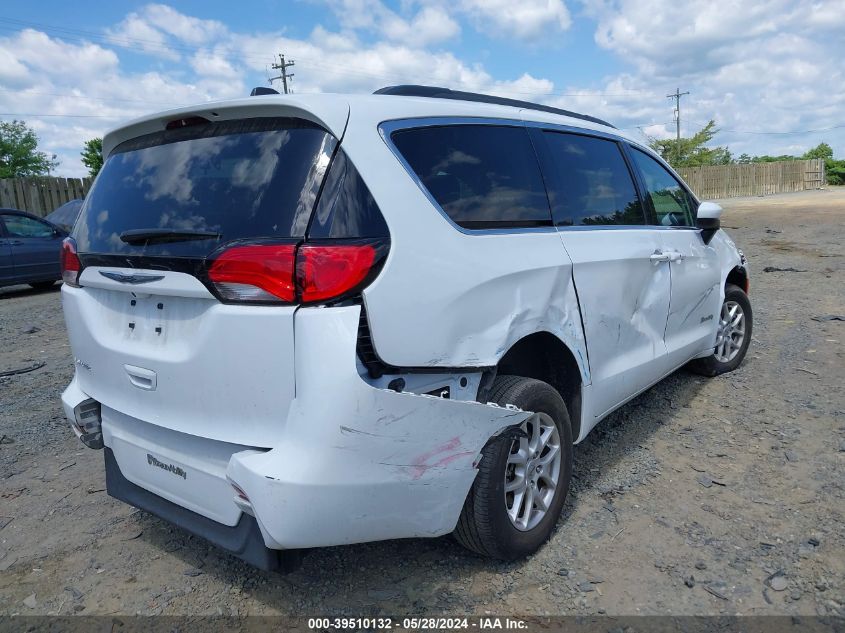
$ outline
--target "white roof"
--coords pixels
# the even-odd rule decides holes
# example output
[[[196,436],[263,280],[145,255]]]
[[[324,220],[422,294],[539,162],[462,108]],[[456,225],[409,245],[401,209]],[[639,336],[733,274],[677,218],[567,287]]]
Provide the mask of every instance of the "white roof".
[[[530,109],[502,105],[451,99],[389,95],[343,94],[318,93],[314,94],[264,95],[231,100],[207,102],[164,111],[135,119],[107,133],[102,144],[105,157],[121,142],[142,135],[162,130],[167,121],[192,116],[200,116],[213,121],[247,117],[268,116],[294,116],[317,122],[338,137],[342,136],[351,112],[357,124],[371,123],[376,126],[381,122],[399,119],[429,117],[469,117],[513,119],[550,123],[609,133],[637,142],[622,131],[587,120]]]

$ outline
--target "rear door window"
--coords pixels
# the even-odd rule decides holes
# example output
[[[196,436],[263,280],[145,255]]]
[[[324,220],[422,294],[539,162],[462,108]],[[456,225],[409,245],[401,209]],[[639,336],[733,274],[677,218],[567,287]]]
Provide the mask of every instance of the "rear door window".
[[[645,225],[645,216],[631,174],[618,143],[612,140],[575,134],[550,131],[543,131],[549,165],[545,166],[550,199],[556,226]]]
[[[24,216],[14,214],[2,215],[3,221],[10,237],[37,238],[48,238],[53,237],[54,233],[53,228],[44,222]]]
[[[682,226],[693,227],[695,223],[694,205],[690,196],[675,177],[662,165],[652,157],[636,148],[632,148],[633,159],[642,176],[650,203],[656,215],[657,224],[663,226]]]
[[[304,236],[324,176],[337,143],[333,136],[310,122],[289,118],[256,118],[204,124],[150,134],[119,145],[107,159],[86,201],[74,231],[80,253],[157,256],[204,257],[224,242],[241,239],[271,238],[276,239],[299,238]],[[148,229],[203,231],[218,235],[212,238],[128,243],[120,237],[127,231]]]
[[[545,190],[537,159],[527,132],[523,127],[484,125],[449,125],[396,131],[390,136],[395,146],[429,193],[454,223],[468,229],[551,226],[551,217]]]

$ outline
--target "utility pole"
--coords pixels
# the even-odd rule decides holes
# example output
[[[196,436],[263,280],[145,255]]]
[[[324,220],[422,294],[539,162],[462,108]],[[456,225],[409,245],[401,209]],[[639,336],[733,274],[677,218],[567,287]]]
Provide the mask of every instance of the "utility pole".
[[[295,76],[293,73],[288,73],[286,69],[295,65],[294,60],[286,61],[283,53],[278,55],[280,62],[277,64],[275,63],[271,65],[272,70],[280,70],[280,75],[268,79],[271,85],[274,80],[281,79],[283,83],[284,94],[288,94],[290,92],[288,84],[288,80]]]
[[[676,88],[676,92],[665,97],[675,100],[674,118],[676,123],[676,146],[675,150],[676,158],[676,162],[680,157],[680,97],[691,94],[688,91],[681,93],[678,87]]]

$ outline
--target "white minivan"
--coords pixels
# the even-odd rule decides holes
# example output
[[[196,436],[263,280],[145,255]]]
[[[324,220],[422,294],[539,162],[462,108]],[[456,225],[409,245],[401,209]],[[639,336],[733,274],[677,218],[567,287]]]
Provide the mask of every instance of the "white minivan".
[[[76,374],[62,396],[67,417],[86,446],[104,449],[108,493],[186,529],[260,568],[277,569],[304,548],[453,533],[464,546],[484,555],[508,560],[532,553],[548,539],[564,505],[573,466],[573,447],[607,414],[685,364],[708,376],[737,368],[752,338],[746,259],[719,226],[720,207],[698,200],[666,163],[650,149],[599,119],[531,103],[423,86],[397,86],[369,95],[277,95],[261,89],[252,97],[183,108],[138,119],[105,135],[104,165],[62,250],[63,303]]]

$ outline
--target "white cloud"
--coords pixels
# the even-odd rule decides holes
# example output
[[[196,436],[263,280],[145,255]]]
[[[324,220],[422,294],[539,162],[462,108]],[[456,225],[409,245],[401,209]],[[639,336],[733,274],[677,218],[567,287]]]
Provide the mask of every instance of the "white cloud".
[[[166,35],[136,13],[131,13],[119,24],[108,32],[113,42],[119,45],[126,45],[131,48],[137,48],[147,54],[173,60],[178,59],[180,55],[178,52],[168,47]]]
[[[371,32],[391,41],[414,47],[422,47],[454,38],[460,33],[460,25],[440,6],[423,6],[417,13],[406,18],[391,10],[380,0],[324,0],[346,30],[363,30]]]
[[[460,33],[460,28],[457,22],[453,19],[442,9],[435,7],[425,7],[410,20],[405,20],[394,14],[384,19],[381,32],[390,40],[420,46],[451,39]]]
[[[115,43],[126,44],[139,48],[148,54],[168,59],[178,59],[183,45],[202,45],[227,34],[227,28],[220,21],[199,19],[181,13],[167,5],[157,4],[145,5],[139,12],[132,12],[122,21],[108,32]]]
[[[160,4],[153,4],[145,6],[140,15],[153,26],[185,43],[192,44],[203,44],[227,33],[227,28],[220,21],[200,19],[182,14],[169,6]]]
[[[235,67],[231,61],[231,52],[225,49],[220,49],[212,51],[203,49],[193,54],[190,60],[191,66],[197,74],[202,77],[210,77],[228,80],[236,80],[240,78],[242,74],[241,70]]]
[[[75,73],[80,71],[84,73],[100,73],[113,71],[119,66],[118,57],[113,51],[98,45],[85,43],[78,46],[66,46],[60,41],[49,37],[44,33],[31,29],[24,29],[13,38],[14,45],[4,50],[19,63],[31,69],[51,74]]]
[[[562,0],[461,0],[458,4],[459,9],[471,17],[481,29],[489,30],[498,35],[511,36],[537,43],[535,39],[544,36],[552,36],[569,28],[571,24],[571,18],[568,9]]]

